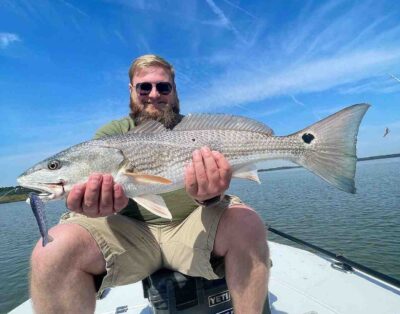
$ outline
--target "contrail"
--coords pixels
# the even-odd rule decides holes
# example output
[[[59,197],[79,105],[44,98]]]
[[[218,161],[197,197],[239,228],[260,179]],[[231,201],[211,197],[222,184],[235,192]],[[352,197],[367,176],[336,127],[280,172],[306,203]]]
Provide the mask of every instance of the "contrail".
[[[291,99],[297,104],[301,105],[301,106],[305,107],[305,104],[300,101],[296,98],[295,97],[294,95],[290,95]]]
[[[400,83],[400,79],[392,74],[388,73],[388,75],[389,75],[394,79]]]
[[[238,39],[245,43],[247,43],[245,39],[243,37],[238,30],[226,16],[222,10],[217,6],[213,0],[206,0],[207,3],[210,7],[212,11],[216,14],[223,26],[232,31]]]

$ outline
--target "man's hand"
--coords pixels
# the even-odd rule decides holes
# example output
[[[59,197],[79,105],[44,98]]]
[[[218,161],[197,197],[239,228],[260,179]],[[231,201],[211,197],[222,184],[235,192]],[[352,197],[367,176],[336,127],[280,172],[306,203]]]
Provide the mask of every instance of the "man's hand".
[[[121,184],[115,184],[111,175],[107,174],[98,174],[96,173],[91,175],[86,183],[74,185],[67,198],[66,206],[72,211],[83,214],[89,217],[95,218],[96,217],[102,217],[111,215],[127,206],[129,200],[126,196]]]
[[[232,171],[228,162],[222,154],[215,151],[211,151],[208,147],[204,147],[200,150],[195,150],[193,153],[192,163],[187,166],[185,170],[185,185],[187,193],[196,200],[201,202],[223,194],[229,187],[232,175]]]

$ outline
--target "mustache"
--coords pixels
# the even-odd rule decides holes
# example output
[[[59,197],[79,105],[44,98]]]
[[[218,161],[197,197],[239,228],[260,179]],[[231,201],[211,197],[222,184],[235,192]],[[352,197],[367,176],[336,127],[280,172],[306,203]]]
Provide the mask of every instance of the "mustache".
[[[142,108],[135,113],[131,113],[131,117],[132,117],[136,125],[138,125],[141,123],[150,119],[152,119],[161,123],[168,129],[172,129],[182,120],[183,116],[177,112],[176,112],[175,108],[172,104],[163,102],[158,103],[164,105],[162,108],[155,112],[151,111],[147,111],[146,108],[153,102],[142,102]]]
[[[154,102],[150,100],[146,100],[148,101],[143,101],[142,104],[147,107],[149,105],[154,104],[161,105],[159,104],[164,105],[168,105],[165,101],[155,102]]]

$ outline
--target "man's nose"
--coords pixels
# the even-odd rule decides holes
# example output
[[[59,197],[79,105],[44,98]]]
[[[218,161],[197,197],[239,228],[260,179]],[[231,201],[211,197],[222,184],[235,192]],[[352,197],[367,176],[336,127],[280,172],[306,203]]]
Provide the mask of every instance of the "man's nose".
[[[150,98],[156,98],[160,96],[160,94],[157,89],[155,85],[153,85],[149,95]]]

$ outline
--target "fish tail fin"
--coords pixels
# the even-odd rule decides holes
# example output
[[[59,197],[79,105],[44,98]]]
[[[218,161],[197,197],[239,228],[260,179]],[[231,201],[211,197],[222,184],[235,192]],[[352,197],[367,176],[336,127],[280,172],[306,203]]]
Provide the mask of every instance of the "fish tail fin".
[[[351,193],[355,193],[356,191],[354,179],[357,159],[356,152],[356,145],[359,126],[364,115],[370,106],[367,104],[358,104],[346,108],[294,134],[307,146],[306,153],[292,161],[306,168],[339,189]]]
[[[48,234],[46,235],[42,238],[42,246],[45,247],[48,243],[53,241],[54,240],[52,236]]]

